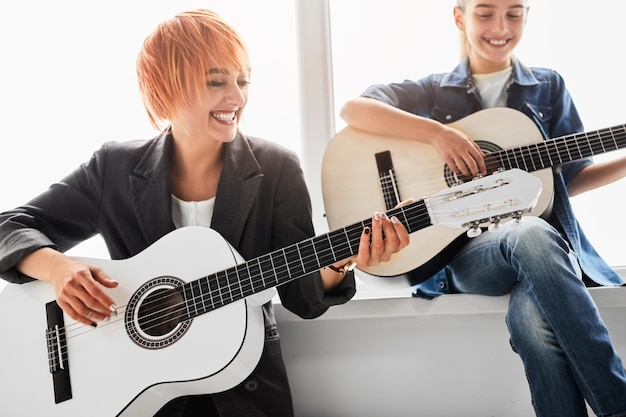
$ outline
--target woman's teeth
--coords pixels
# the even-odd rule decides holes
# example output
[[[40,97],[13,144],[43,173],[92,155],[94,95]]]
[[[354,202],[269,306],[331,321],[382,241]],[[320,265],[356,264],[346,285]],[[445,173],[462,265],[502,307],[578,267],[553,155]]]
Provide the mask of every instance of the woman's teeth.
[[[235,117],[235,112],[229,112],[225,113],[223,112],[213,112],[212,115],[215,118],[221,121],[232,121]]]

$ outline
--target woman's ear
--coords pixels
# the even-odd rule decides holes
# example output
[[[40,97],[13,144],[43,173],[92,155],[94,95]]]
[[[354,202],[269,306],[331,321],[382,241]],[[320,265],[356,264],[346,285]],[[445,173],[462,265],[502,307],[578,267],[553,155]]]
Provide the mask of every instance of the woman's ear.
[[[463,12],[460,8],[459,6],[455,6],[453,10],[455,23],[458,29],[463,32],[465,31],[465,28],[463,20]]]

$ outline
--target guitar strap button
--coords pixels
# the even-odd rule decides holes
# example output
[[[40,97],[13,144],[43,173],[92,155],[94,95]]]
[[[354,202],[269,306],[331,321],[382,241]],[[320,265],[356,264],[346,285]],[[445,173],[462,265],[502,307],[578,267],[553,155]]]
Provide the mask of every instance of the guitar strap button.
[[[250,392],[256,391],[258,387],[258,381],[255,379],[257,378],[252,378],[248,380],[247,380],[244,385],[245,389]]]

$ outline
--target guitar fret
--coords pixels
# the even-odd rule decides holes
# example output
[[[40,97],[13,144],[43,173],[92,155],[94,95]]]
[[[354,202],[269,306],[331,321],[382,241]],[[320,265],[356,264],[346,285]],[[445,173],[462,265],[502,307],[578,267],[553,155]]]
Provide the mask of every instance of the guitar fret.
[[[584,140],[579,142],[579,147],[581,151],[581,157],[587,157],[593,155],[593,152],[591,143],[590,139],[588,135],[586,135]]]
[[[213,296],[213,295],[218,289],[218,284],[217,286],[219,272],[215,274],[207,280],[209,288],[209,293],[211,304],[212,309],[216,308],[215,304],[215,300]],[[212,278],[214,279],[209,279]]]
[[[245,269],[243,273],[245,281],[243,283],[244,292],[246,297],[249,295],[254,293],[254,278],[258,276],[259,272],[257,269],[257,265],[252,264],[252,262],[246,262],[245,266],[244,264]]]
[[[280,260],[282,264],[285,269],[285,276],[290,277],[291,277],[291,273],[289,270],[289,262],[287,259],[287,252],[283,248],[280,252],[282,256],[274,261],[274,264],[279,263],[275,261]],[[279,282],[279,275],[277,275],[276,278],[276,284],[280,283]],[[275,269],[278,270],[278,268]]]
[[[241,272],[241,266],[239,265],[233,269],[236,275],[236,283],[237,283],[239,287],[240,297],[243,298],[247,295],[243,287],[243,278]],[[233,297],[232,294],[232,290],[231,293],[231,298]],[[230,286],[229,284],[229,288],[230,290]]]
[[[193,304],[192,302],[193,308],[193,314],[194,316],[198,314],[198,308],[197,304],[198,300],[196,295],[196,291],[194,291],[194,287],[197,285],[197,281],[193,281],[189,283],[189,285],[190,293],[192,298]]]
[[[332,242],[332,240],[331,233],[330,233],[326,235],[327,239],[328,247],[330,250],[331,255],[332,253],[332,259],[329,263],[328,261],[324,262],[324,264],[329,265],[339,259],[335,250],[335,248]]]
[[[248,292],[248,295],[254,293],[253,277],[255,276],[250,268],[252,266],[251,265],[248,261],[246,264],[245,262],[247,277],[249,284],[250,288]]]
[[[574,160],[573,159],[572,155],[570,151],[571,147],[565,146],[565,150],[567,154],[567,160],[572,161],[570,160]]]
[[[274,258],[271,253],[268,256],[271,266],[271,271],[275,272],[272,275],[276,277],[280,274],[279,273],[278,270],[274,261]],[[264,284],[266,287],[270,287],[270,285],[264,282]]]
[[[409,222],[406,216],[406,212],[403,207],[400,208],[401,218],[401,222],[405,225],[409,224]]]
[[[544,143],[536,143],[535,146],[538,158],[538,162],[535,169],[542,169],[552,165],[550,153],[547,150]]]
[[[529,166],[527,160],[528,160],[528,156],[525,151],[526,148],[527,150],[527,147],[521,147],[519,151],[520,156],[519,157],[522,162],[524,168],[527,172],[529,170]]]
[[[356,250],[353,248],[352,243],[353,243],[351,239],[350,239],[346,228],[343,228],[343,233],[345,236],[346,240],[350,246],[350,251],[353,253],[357,253],[358,249],[358,246]]]
[[[198,314],[203,314],[209,311],[206,304],[206,283],[205,285],[206,280],[205,279],[201,279],[197,281],[197,284],[199,293],[199,297],[200,313]]]
[[[534,162],[532,152],[531,153],[529,146],[524,146],[521,151],[523,156],[525,169],[527,171],[531,169],[535,165]]]
[[[538,147],[534,144],[528,147],[529,152],[532,156],[532,169],[535,170],[539,169],[539,167],[543,166],[543,162],[541,154],[538,150]]]
[[[597,153],[602,153],[606,152],[606,148],[604,146],[604,141],[600,140],[599,140],[595,142],[597,145],[598,146],[594,147],[594,151]]]
[[[261,262],[261,258],[258,258],[257,262],[259,269],[261,279],[262,283],[262,287],[265,288],[266,286],[265,278],[264,277],[263,268]]]
[[[515,160],[516,164],[516,166],[521,167],[525,167],[525,165],[523,159],[519,153],[520,153],[519,149],[514,149],[513,152],[513,156]]]
[[[606,129],[607,132],[608,130],[608,137],[610,137],[610,141],[607,141],[606,145],[611,147],[611,150],[615,150],[616,148],[616,143],[615,138],[611,129]]]
[[[325,253],[322,251],[327,251],[329,247],[325,246],[324,245],[324,250],[320,249],[316,243],[323,244],[321,243],[327,239],[314,238],[313,240],[312,238],[313,253],[315,257],[315,264],[314,262],[315,269],[317,269],[321,268],[322,264],[319,257],[321,253]],[[312,264],[310,267],[309,265],[309,271],[312,271],[314,268]]]
[[[199,280],[200,282],[200,289],[202,293],[202,300],[203,312],[208,312],[212,308],[208,308],[210,307],[206,305],[207,297],[212,297],[211,291],[210,288],[210,276],[205,276]]]
[[[305,249],[307,249],[306,247],[302,247],[308,242],[302,242],[298,244],[295,244],[299,254],[298,259],[301,267],[301,271],[300,274],[305,274],[306,272],[306,268],[304,263],[305,255],[302,253],[306,253]]]
[[[584,156],[580,147],[580,144],[579,146],[580,141],[575,141],[575,144],[577,153],[572,156],[571,160],[582,159]],[[588,137],[586,136],[585,136],[587,140],[588,142]]]
[[[228,271],[224,271],[224,273],[223,280],[218,278],[218,292],[220,299],[220,305],[224,305],[226,304],[224,300],[224,293],[223,295],[224,288],[230,290],[230,288],[228,282],[229,282],[228,275]]]
[[[183,290],[182,292],[184,300],[183,299],[183,304],[184,308],[186,311],[186,317],[189,318],[194,317],[194,316],[190,310],[190,303],[194,300],[193,296],[193,292],[192,285],[190,283],[183,285]]]
[[[299,271],[295,268],[297,265],[301,265],[297,251],[298,250],[297,246],[292,246],[285,249],[286,264],[288,268],[290,277],[299,275]]]
[[[298,250],[300,257],[299,255],[299,259],[302,269],[302,273],[305,274],[307,270],[304,262],[307,256],[309,256],[309,251],[306,249],[309,249],[309,246],[304,245],[310,243],[307,241],[297,245]],[[312,252],[312,248],[310,248],[310,252]]]
[[[337,230],[328,234],[327,238],[324,242],[324,251],[325,255],[322,262],[321,261],[320,266],[327,266],[339,260],[344,259],[352,255],[350,241],[347,232],[344,228],[343,230]]]

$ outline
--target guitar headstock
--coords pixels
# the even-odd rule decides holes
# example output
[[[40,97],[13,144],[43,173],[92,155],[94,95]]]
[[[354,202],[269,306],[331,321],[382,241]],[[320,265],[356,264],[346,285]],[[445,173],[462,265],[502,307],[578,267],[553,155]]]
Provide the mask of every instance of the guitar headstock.
[[[542,191],[542,183],[537,177],[525,171],[516,168],[499,172],[451,187],[425,199],[432,223],[453,227],[468,227],[468,236],[473,237],[480,234],[480,225],[490,224],[492,228],[497,228],[502,220],[510,218],[517,219],[534,208]]]

